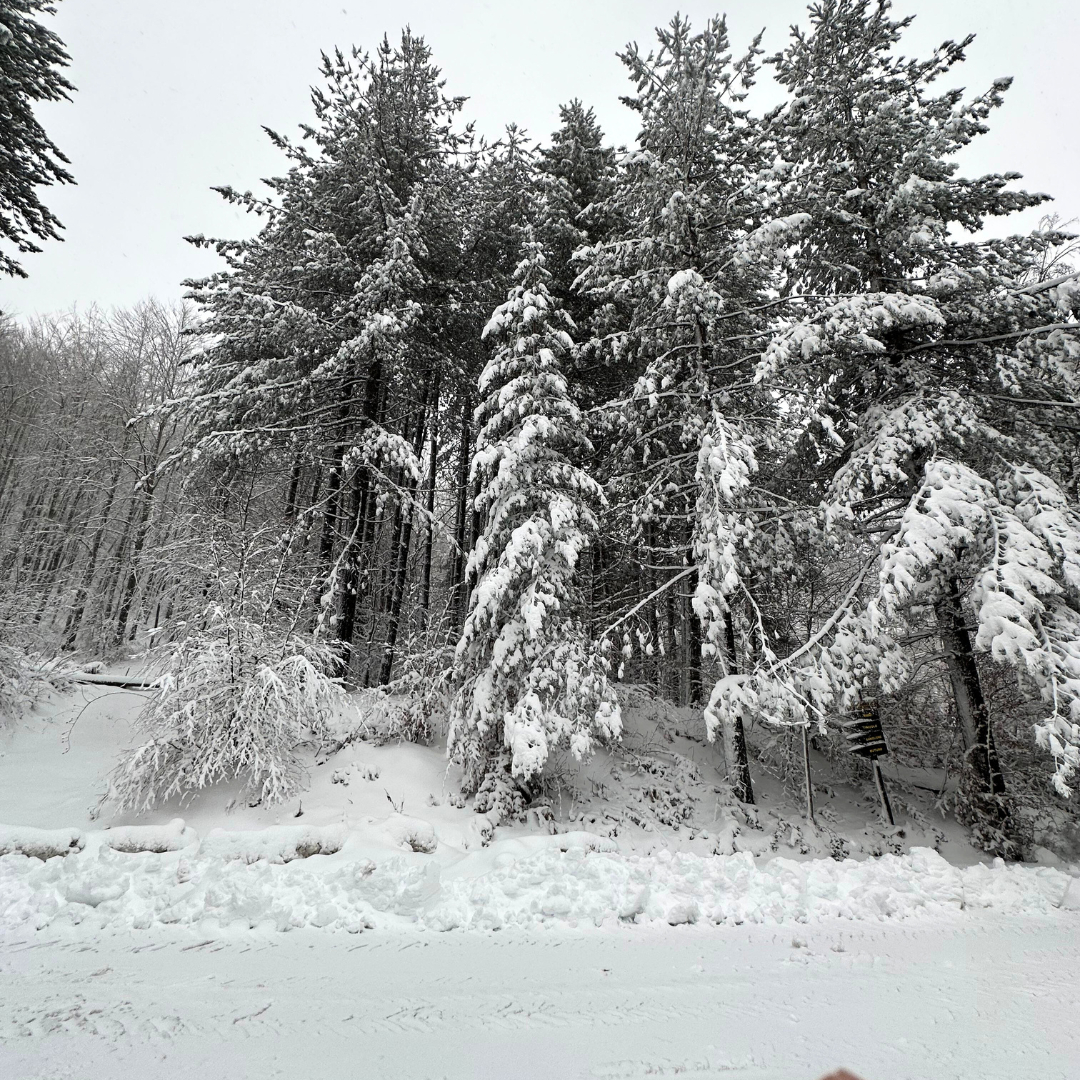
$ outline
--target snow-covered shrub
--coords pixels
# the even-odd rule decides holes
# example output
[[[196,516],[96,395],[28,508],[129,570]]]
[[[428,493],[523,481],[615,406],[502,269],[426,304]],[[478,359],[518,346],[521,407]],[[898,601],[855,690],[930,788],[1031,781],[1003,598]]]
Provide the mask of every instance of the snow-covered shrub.
[[[22,710],[26,695],[22,689],[23,671],[20,654],[10,646],[0,643],[0,720],[12,717]]]
[[[338,748],[358,740],[378,745],[406,742],[430,745],[445,729],[445,718],[448,702],[445,684],[433,679],[426,681],[409,676],[396,681],[388,687],[371,687],[352,691],[349,698],[354,708],[342,714],[330,734],[329,746]]]
[[[32,705],[50,689],[64,682],[64,678],[49,670],[48,664],[33,663],[23,650],[11,644],[0,642],[0,724],[17,716]]]
[[[511,755],[504,751],[495,761],[490,763],[476,792],[473,807],[476,813],[492,813],[501,823],[521,818],[530,800],[529,793],[512,774],[513,764]]]
[[[280,635],[251,620],[215,610],[205,630],[196,631],[170,648],[154,694],[138,718],[137,729],[146,738],[126,754],[111,776],[110,796],[121,806],[141,811],[172,797],[186,794],[220,781],[244,777],[251,802],[276,803],[294,796],[303,787],[307,773],[297,751],[303,743],[322,737],[342,692],[339,681],[326,675],[334,660],[329,649],[289,635]]]

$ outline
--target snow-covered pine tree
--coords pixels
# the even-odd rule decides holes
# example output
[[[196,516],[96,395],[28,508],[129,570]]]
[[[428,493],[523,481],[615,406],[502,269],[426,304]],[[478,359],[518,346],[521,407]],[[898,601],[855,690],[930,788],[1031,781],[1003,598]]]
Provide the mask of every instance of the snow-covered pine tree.
[[[1045,248],[1063,238],[1048,234],[968,241],[954,237],[956,228],[977,233],[990,218],[1035,205],[1046,197],[1009,189],[1015,173],[968,180],[957,175],[956,153],[980,134],[1010,83],[1006,78],[967,102],[961,89],[932,95],[933,85],[962,60],[971,39],[943,44],[926,61],[898,58],[893,51],[910,20],[893,20],[886,0],[826,0],[811,7],[811,32],[794,31],[790,46],[772,61],[791,98],[773,127],[789,172],[783,189],[789,210],[811,216],[790,256],[789,298],[804,306],[784,313],[756,371],[762,385],[773,387],[798,438],[785,470],[800,486],[803,503],[821,502],[826,522],[849,523],[850,549],[871,552],[886,540],[876,596],[853,587],[835,625],[859,625],[863,642],[889,642],[883,621],[935,613],[969,761],[968,779],[988,846],[1009,849],[1004,786],[967,629],[970,607],[978,629],[974,646],[1018,665],[1048,698],[1050,713],[1040,737],[1057,759],[1059,786],[1075,761],[1076,727],[1068,678],[1073,594],[1067,567],[1077,517],[1065,492],[1075,487],[1076,440],[1065,417],[1076,401],[1075,359],[1079,351],[1075,279],[1036,281]],[[845,659],[831,675],[819,650],[809,664],[826,680],[855,670]],[[1052,531],[1042,536],[1025,524],[1052,507]],[[892,647],[878,657],[885,685],[897,674]],[[856,683],[875,685],[872,663]],[[849,655],[868,659],[864,647]]]
[[[604,145],[604,136],[592,108],[586,108],[579,99],[574,99],[568,104],[559,107],[561,126],[552,134],[550,146],[541,149],[539,166],[545,180],[544,189],[546,214],[538,233],[551,257],[552,291],[579,328],[585,332],[591,323],[595,305],[590,297],[572,287],[579,269],[572,261],[573,252],[583,246],[596,244],[608,236],[610,223],[601,206],[609,192],[615,173],[614,151]]]
[[[523,809],[525,793],[539,776],[553,748],[567,745],[577,758],[588,753],[595,739],[617,738],[621,728],[619,704],[607,681],[602,658],[590,647],[580,615],[579,563],[598,528],[593,508],[604,500],[601,487],[570,459],[583,448],[582,415],[568,395],[561,364],[573,349],[570,318],[552,300],[541,245],[530,238],[525,244],[514,287],[488,323],[483,335],[496,346],[478,384],[482,396],[471,476],[480,483],[476,506],[483,524],[467,567],[473,590],[452,673],[456,689],[450,717],[447,752],[465,768],[465,790],[476,794],[475,809],[509,816]]]
[[[344,541],[330,574],[322,599],[324,610],[333,609],[334,635],[346,651],[351,650],[356,630],[358,604],[370,590],[370,564],[374,555],[375,532],[387,501],[410,501],[421,479],[417,448],[405,437],[390,431],[381,421],[383,381],[388,374],[405,369],[408,362],[410,338],[423,310],[414,298],[423,282],[414,257],[426,254],[420,234],[421,212],[416,199],[401,219],[388,219],[387,240],[382,257],[370,264],[354,287],[353,313],[361,331],[349,344],[347,363],[353,371],[366,370],[362,397],[348,445],[342,444],[337,466],[350,500],[342,510]],[[397,633],[398,610],[394,606],[386,644],[392,662]],[[399,512],[393,547],[396,553],[405,519],[411,521],[413,506]]]
[[[292,164],[287,175],[271,180],[269,199],[221,188],[226,199],[267,219],[263,230],[249,241],[215,243],[228,269],[192,286],[205,312],[209,346],[198,360],[198,391],[178,406],[189,427],[188,449],[221,476],[279,476],[285,508],[283,528],[295,553],[289,570],[310,580],[309,598],[323,600],[319,612],[331,618],[342,652],[352,651],[355,677],[367,682],[390,678],[405,603],[414,513],[421,514],[419,458],[457,366],[456,347],[478,334],[484,315],[462,321],[459,296],[463,219],[461,200],[470,180],[456,153],[466,144],[454,127],[461,101],[443,96],[441,80],[424,40],[406,31],[395,48],[385,39],[373,57],[359,52],[323,57],[324,88],[313,93],[316,118],[298,144],[270,133]],[[356,653],[360,640],[373,643],[364,659]]]
[[[740,60],[732,60],[725,21],[713,18],[696,34],[684,18],[657,32],[659,49],[646,55],[632,45],[623,56],[637,93],[624,101],[642,117],[636,149],[626,157],[599,208],[612,233],[574,256],[582,271],[578,285],[598,307],[591,353],[620,377],[602,415],[608,424],[605,472],[617,509],[604,522],[611,549],[604,571],[608,632],[622,648],[626,677],[654,678],[660,690],[678,701],[699,702],[703,690],[701,618],[707,622],[708,647],[722,671],[732,675],[752,647],[747,609],[749,572],[708,582],[710,604],[691,607],[700,567],[711,576],[709,527],[720,522],[702,502],[698,463],[703,441],[737,428],[739,442],[758,439],[742,422],[747,414],[765,417],[772,407],[753,384],[754,336],[764,326],[758,312],[773,281],[772,249],[799,221],[774,222],[764,131],[740,106],[754,75],[757,40]],[[729,774],[737,798],[753,801],[739,714],[722,709],[709,733],[722,729],[729,752]],[[747,499],[736,513],[749,514]],[[749,522],[743,535],[757,535]]]
[[[0,0],[0,187],[0,239],[13,245],[19,254],[40,252],[34,240],[57,239],[60,221],[40,200],[36,188],[57,183],[74,183],[74,178],[65,167],[69,162],[38,122],[33,111],[36,102],[66,100],[75,87],[60,73],[70,62],[60,37],[33,18],[38,13],[53,14],[56,6],[48,0]],[[0,251],[0,273],[25,278],[25,272],[16,257]]]
[[[465,572],[469,554],[478,535],[480,520],[474,506],[477,489],[469,477],[475,437],[474,418],[477,382],[488,358],[480,335],[493,309],[506,297],[528,228],[536,224],[543,200],[538,182],[536,152],[523,130],[510,123],[501,138],[493,144],[482,144],[474,156],[468,184],[462,187],[461,199],[463,268],[461,279],[451,294],[461,333],[453,350],[454,368],[458,376],[447,419],[455,426],[457,443],[454,531],[448,583],[452,604],[451,637],[456,639],[465,620],[469,592]]]

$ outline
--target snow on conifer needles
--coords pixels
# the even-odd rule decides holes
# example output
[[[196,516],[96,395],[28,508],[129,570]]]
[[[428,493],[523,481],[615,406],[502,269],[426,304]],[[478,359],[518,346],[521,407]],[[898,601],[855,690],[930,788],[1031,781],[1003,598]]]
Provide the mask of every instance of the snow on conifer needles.
[[[1018,668],[1039,690],[1052,711],[1035,726],[1039,744],[1051,752],[1056,765],[1054,784],[1063,795],[1069,795],[1068,778],[1080,763],[1080,614],[1077,610],[1077,553],[1080,549],[1080,520],[1054,481],[1030,467],[1014,467],[997,487],[960,463],[942,459],[928,464],[924,483],[904,515],[897,536],[885,547],[881,576],[881,597],[892,611],[942,592],[944,579],[959,572],[959,564],[969,561],[974,582],[970,598],[977,617],[977,646]]]
[[[486,522],[469,559],[468,575],[476,583],[455,660],[454,677],[458,690],[451,710],[448,750],[466,769],[467,782],[475,792],[486,782],[492,793],[509,779],[491,776],[502,768],[525,785],[538,776],[553,748],[566,743],[578,758],[589,751],[593,737],[614,738],[620,731],[619,707],[597,652],[588,644],[575,604],[574,578],[582,553],[598,530],[592,506],[604,502],[601,487],[570,460],[569,454],[590,448],[581,433],[582,414],[570,398],[558,358],[571,355],[570,320],[550,296],[541,246],[532,240],[516,272],[517,284],[486,326],[484,335],[499,342],[479,381],[487,396],[477,410],[478,432],[471,473],[480,484],[476,505]]]

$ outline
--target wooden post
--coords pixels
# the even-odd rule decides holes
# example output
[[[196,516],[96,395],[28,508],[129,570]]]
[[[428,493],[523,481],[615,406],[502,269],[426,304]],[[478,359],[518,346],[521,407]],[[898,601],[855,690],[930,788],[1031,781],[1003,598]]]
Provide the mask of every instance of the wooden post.
[[[809,722],[802,729],[802,742],[804,754],[804,777],[807,817],[810,823],[816,826],[809,756],[810,747]]]
[[[886,822],[891,826],[895,825],[894,816],[878,761],[879,757],[890,752],[881,727],[877,702],[869,701],[860,705],[855,718],[843,723],[846,733],[845,737],[850,744],[849,752],[868,758],[871,762],[874,779],[881,803],[883,816]]]
[[[893,813],[887,791],[878,761],[875,758],[872,762],[872,767],[875,781],[878,792],[880,798],[885,819],[890,826],[894,826],[895,822]]]

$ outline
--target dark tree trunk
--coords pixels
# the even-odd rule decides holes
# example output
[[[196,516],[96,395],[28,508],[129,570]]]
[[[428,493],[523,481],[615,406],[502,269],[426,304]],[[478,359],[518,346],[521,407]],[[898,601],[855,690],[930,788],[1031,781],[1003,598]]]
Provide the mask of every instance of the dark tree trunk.
[[[388,620],[382,660],[379,676],[379,685],[385,685],[390,682],[394,662],[407,576],[407,571],[413,528],[413,514],[408,510],[403,517],[401,528],[395,536],[396,561],[388,605]]]
[[[103,586],[100,592],[101,600],[101,631],[104,638],[105,627],[111,617],[117,586],[124,568],[124,560],[131,535],[134,530],[140,504],[133,492],[126,521],[118,541],[110,559]]]
[[[298,493],[302,470],[300,457],[298,453],[293,464],[285,502],[285,520],[289,523],[295,522],[298,512]]]
[[[115,640],[117,645],[122,644],[126,636],[128,620],[138,581],[139,561],[149,533],[150,517],[154,496],[154,488],[151,482],[147,486],[141,506],[129,568],[129,573],[122,592],[117,614]]]
[[[665,695],[676,705],[680,704],[681,678],[681,661],[676,630],[678,611],[677,597],[673,588],[669,586],[664,593],[664,617],[663,622],[664,644],[664,656],[663,660],[665,668],[663,682]]]
[[[992,734],[989,714],[982,691],[970,636],[965,620],[959,582],[954,579],[949,582],[949,593],[935,604],[936,621],[944,652],[971,777],[980,793],[1004,796],[1006,788]]]
[[[119,483],[123,457],[127,449],[127,429],[125,429],[125,439],[111,473],[105,503],[101,512],[101,519],[91,542],[87,568],[80,584],[65,626],[64,649],[70,649],[74,646],[84,616],[87,598],[95,577],[101,546],[108,527]]]
[[[393,553],[396,561],[388,606],[388,622],[383,655],[379,676],[379,685],[389,684],[392,674],[406,584],[415,510],[413,504],[416,488],[415,482],[410,482],[406,487],[408,502],[401,510],[401,526],[395,533]],[[414,453],[419,459],[424,441],[424,425],[432,389],[437,397],[437,382],[428,384],[422,406],[416,420],[416,427],[413,445]]]
[[[691,587],[687,605],[687,620],[688,654],[687,660],[688,674],[688,702],[690,706],[700,705],[703,699],[702,647],[701,622],[693,607],[693,601],[699,576],[695,573],[690,579]]]
[[[353,507],[350,515],[351,527],[346,541],[347,547],[343,557],[344,561],[342,578],[340,586],[340,610],[336,628],[338,640],[341,644],[343,666],[347,666],[349,653],[352,647],[355,635],[359,594],[360,567],[359,562],[359,531],[366,526],[367,502],[367,483],[366,470],[360,469],[354,481],[353,488]]]
[[[466,605],[465,572],[467,546],[469,480],[471,457],[471,428],[472,396],[468,393],[462,407],[457,488],[457,502],[455,528],[455,550],[452,562],[450,586],[455,618],[455,631],[460,629],[464,622]]]
[[[728,779],[732,786],[733,793],[738,800],[753,805],[755,800],[749,766],[745,733],[741,717],[723,716],[722,721],[725,751],[729,772]],[[738,674],[737,653],[733,623],[729,612],[725,621],[725,632],[729,670],[730,674]]]
[[[373,520],[369,505],[373,490],[373,482],[368,467],[359,466],[354,483],[353,511],[343,556],[345,570],[341,585],[341,602],[337,636],[342,653],[342,662],[347,671],[355,637],[358,607],[364,585],[361,564],[362,556],[370,546],[369,527]],[[362,424],[365,429],[378,421],[382,388],[382,363],[377,357],[371,363],[366,380],[362,410]]]
[[[426,516],[425,543],[422,568],[420,607],[424,630],[428,626],[430,611],[432,556],[434,544],[434,515],[437,472],[438,437],[438,419],[440,384],[439,374],[437,372],[433,389],[433,404],[431,410],[428,471],[426,493]]]

